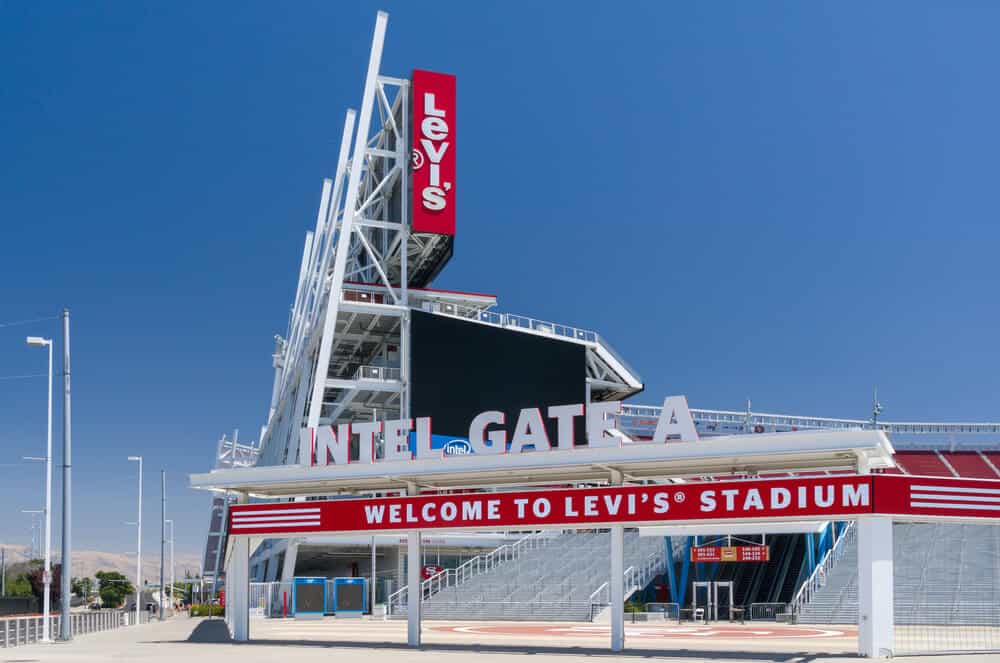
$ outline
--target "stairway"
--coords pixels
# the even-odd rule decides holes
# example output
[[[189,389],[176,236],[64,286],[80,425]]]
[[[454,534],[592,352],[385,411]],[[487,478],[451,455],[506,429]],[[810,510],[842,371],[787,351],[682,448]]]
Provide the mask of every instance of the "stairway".
[[[1000,528],[993,526],[970,525],[906,524],[898,523],[893,526],[894,554],[894,609],[896,624],[939,624],[1000,625]],[[856,543],[851,542],[839,562],[828,575],[826,583],[800,611],[798,619],[800,623],[825,624],[856,624],[858,620],[857,563]]]
[[[422,617],[431,619],[575,621],[590,621],[595,601],[592,596],[608,580],[610,568],[610,535],[606,532],[568,532],[560,535],[543,547],[529,551],[519,558],[498,565],[493,569],[455,586],[448,587],[424,599],[422,606]],[[626,531],[624,537],[624,568],[640,567],[652,556],[663,554],[663,540],[658,537],[639,537],[637,532]],[[393,616],[404,617],[407,611],[403,605]]]

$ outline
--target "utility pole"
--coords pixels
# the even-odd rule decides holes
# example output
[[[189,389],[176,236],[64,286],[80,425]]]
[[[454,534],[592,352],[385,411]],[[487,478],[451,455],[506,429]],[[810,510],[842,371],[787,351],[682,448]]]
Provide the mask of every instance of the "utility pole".
[[[158,604],[159,606],[158,615],[159,621],[163,621],[164,617],[163,613],[164,609],[163,596],[165,588],[164,567],[165,544],[166,538],[165,534],[166,520],[166,501],[165,478],[165,470],[161,470],[161,538],[160,561],[160,587]]]
[[[70,614],[71,604],[71,579],[72,575],[71,534],[72,493],[71,488],[71,387],[70,352],[70,314],[68,308],[64,308],[62,313],[64,340],[64,368],[63,445],[62,543],[61,568],[61,603],[60,640],[71,641],[72,635]]]
[[[135,625],[141,624],[141,609],[143,585],[142,576],[142,560],[141,562],[142,537],[142,456],[129,456],[128,461],[138,461],[138,491],[137,538],[137,557],[136,562],[137,566],[135,604],[136,618]]]
[[[169,593],[170,609],[174,610],[175,575],[174,552],[174,521],[168,518],[165,522],[169,525],[170,532],[169,536],[170,550],[170,578],[169,585],[170,589]]]
[[[6,596],[6,574],[5,551],[5,547],[0,547],[0,597]]]
[[[51,569],[51,526],[52,464],[52,393],[53,371],[53,340],[40,337],[30,336],[26,339],[28,346],[48,348],[48,382],[47,431],[46,456],[40,460],[45,462],[44,553],[43,584],[43,629],[41,641],[46,643],[51,642],[51,582],[52,578]]]

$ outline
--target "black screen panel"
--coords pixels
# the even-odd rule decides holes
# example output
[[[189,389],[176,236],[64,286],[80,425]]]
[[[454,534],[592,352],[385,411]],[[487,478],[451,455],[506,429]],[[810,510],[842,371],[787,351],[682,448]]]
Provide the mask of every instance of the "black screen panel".
[[[432,433],[467,438],[469,424],[476,415],[489,409],[505,412],[509,439],[521,408],[541,407],[551,443],[556,441],[555,422],[547,418],[547,406],[583,403],[585,399],[586,349],[584,345],[414,310],[411,329],[412,417],[432,416]],[[576,419],[575,440],[583,441],[584,423],[582,417]]]

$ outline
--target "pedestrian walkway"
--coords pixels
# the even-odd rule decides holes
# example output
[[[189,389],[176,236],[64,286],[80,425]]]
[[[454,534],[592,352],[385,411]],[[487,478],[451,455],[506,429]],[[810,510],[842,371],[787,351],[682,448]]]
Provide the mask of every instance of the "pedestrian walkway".
[[[639,632],[628,641],[625,653],[613,656],[604,645],[607,636],[575,638],[561,635],[558,623],[524,631],[498,635],[483,632],[485,622],[427,622],[423,647],[416,650],[406,647],[405,623],[376,620],[326,620],[311,622],[288,620],[254,620],[251,635],[259,640],[237,644],[231,643],[222,620],[175,618],[118,631],[97,633],[77,637],[73,642],[48,645],[32,645],[0,653],[0,663],[16,660],[43,663],[103,663],[110,660],[145,661],[211,660],[215,663],[247,663],[276,660],[298,663],[326,663],[332,659],[342,663],[369,663],[373,660],[407,663],[464,663],[473,653],[478,663],[517,663],[527,653],[533,654],[531,663],[565,663],[578,660],[599,663],[629,657],[691,663],[702,661],[776,663],[804,658],[812,663],[839,663],[857,658],[847,655],[815,656],[816,640],[784,642],[743,639],[737,644],[727,644],[729,640],[671,641],[668,646],[659,638],[644,638]],[[990,656],[934,656],[934,663],[984,663],[997,660]],[[580,629],[580,624],[564,624],[568,628]]]

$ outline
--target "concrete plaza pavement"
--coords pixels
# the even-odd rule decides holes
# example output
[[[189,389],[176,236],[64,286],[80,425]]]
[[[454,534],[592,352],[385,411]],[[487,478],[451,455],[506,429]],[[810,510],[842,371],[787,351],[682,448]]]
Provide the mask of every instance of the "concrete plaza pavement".
[[[385,660],[412,663],[461,663],[473,654],[480,663],[514,662],[530,654],[532,663],[564,663],[575,660],[596,662],[627,658],[685,662],[720,661],[730,663],[832,663],[859,659],[852,654],[853,638],[845,636],[768,639],[749,633],[740,638],[677,635],[666,638],[646,635],[657,629],[637,628],[626,642],[626,651],[616,655],[607,650],[607,637],[596,625],[528,624],[526,629],[508,628],[510,623],[425,622],[423,647],[414,651],[405,645],[406,622],[326,619],[319,621],[253,620],[250,633],[255,640],[248,643],[231,643],[222,620],[176,617],[163,622],[78,636],[73,642],[0,649],[0,663],[95,663],[109,661],[178,661],[185,660],[244,663],[256,661],[366,663]],[[998,663],[1000,654],[904,659],[937,663]]]

